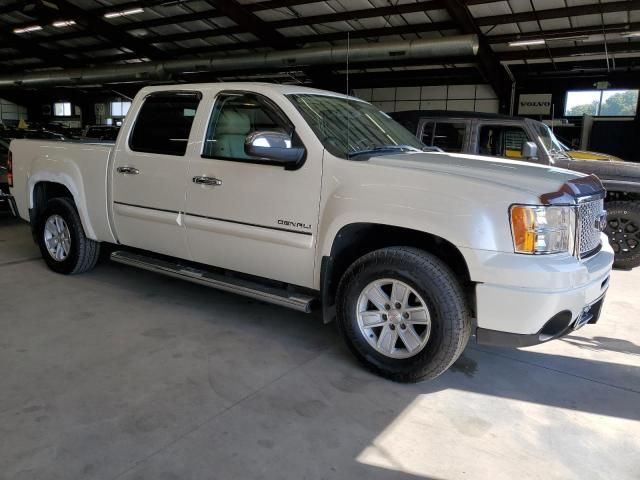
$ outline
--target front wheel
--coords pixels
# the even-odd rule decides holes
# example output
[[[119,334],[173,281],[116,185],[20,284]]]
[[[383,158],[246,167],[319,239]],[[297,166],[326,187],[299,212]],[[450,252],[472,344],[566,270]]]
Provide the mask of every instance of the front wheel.
[[[54,198],[48,202],[46,208],[41,216],[37,232],[38,243],[42,255],[49,268],[58,273],[67,274],[75,274],[87,271],[94,267],[99,257],[100,244],[86,237],[80,218],[73,202],[66,198]]]
[[[640,266],[640,202],[628,201],[614,201],[606,203],[605,207],[607,211],[607,227],[605,231],[609,239],[610,244],[615,253],[614,262],[614,268],[630,269]]]
[[[414,382],[425,379],[432,379],[445,372],[464,350],[471,333],[471,319],[464,293],[459,282],[449,268],[435,256],[419,249],[403,247],[392,247],[372,252],[357,260],[346,272],[340,282],[337,294],[337,316],[339,328],[349,348],[367,368],[382,376],[398,382]]]

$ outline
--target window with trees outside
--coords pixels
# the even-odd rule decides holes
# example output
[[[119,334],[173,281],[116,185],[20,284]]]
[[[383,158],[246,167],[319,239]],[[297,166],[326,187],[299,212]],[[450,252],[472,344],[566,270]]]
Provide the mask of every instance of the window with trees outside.
[[[565,116],[580,116],[584,115],[599,116],[635,116],[637,111],[639,92],[638,90],[590,90],[586,91],[567,91],[565,110]]]
[[[65,116],[71,116],[72,114],[71,107],[71,103],[69,102],[61,102],[57,103],[54,103],[54,116],[60,117]]]

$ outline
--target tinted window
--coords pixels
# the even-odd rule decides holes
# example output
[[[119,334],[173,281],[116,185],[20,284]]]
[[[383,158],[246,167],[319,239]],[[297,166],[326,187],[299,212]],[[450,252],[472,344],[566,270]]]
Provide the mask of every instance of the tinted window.
[[[530,140],[525,132],[521,127],[502,125],[483,125],[480,130],[478,147],[480,155],[499,156],[518,159],[522,158],[522,148],[524,144]]]
[[[257,131],[281,132],[294,137],[292,124],[282,112],[274,104],[264,97],[255,93],[224,93],[219,95],[214,106],[206,135],[203,152],[203,157],[214,158],[248,160],[261,160],[250,156],[245,153],[244,145],[247,135]],[[291,138],[294,145],[299,143],[298,138]]]
[[[200,98],[200,94],[188,92],[172,93],[154,94],[146,98],[143,105],[138,114],[130,140],[130,148],[134,151],[183,156],[185,154],[192,125]]]

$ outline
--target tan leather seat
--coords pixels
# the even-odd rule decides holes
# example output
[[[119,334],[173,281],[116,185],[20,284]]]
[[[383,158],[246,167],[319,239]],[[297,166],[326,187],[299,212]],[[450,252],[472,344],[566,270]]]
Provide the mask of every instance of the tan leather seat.
[[[244,145],[247,134],[251,131],[251,122],[249,116],[241,112],[234,110],[228,109],[222,111],[216,127],[215,140],[213,147],[213,156],[232,158],[249,158],[244,151]]]

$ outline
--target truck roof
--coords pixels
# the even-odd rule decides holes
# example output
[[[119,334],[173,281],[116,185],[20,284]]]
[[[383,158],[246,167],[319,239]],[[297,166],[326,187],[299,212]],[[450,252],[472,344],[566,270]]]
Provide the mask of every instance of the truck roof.
[[[265,82],[218,82],[216,83],[171,84],[173,85],[154,86],[146,87],[140,90],[140,93],[148,94],[157,91],[163,91],[188,90],[201,91],[225,89],[234,90],[247,90],[266,93],[270,91],[274,93],[287,94],[319,94],[362,101],[361,99],[343,94],[335,92],[307,87],[299,85],[293,85],[277,84]]]

